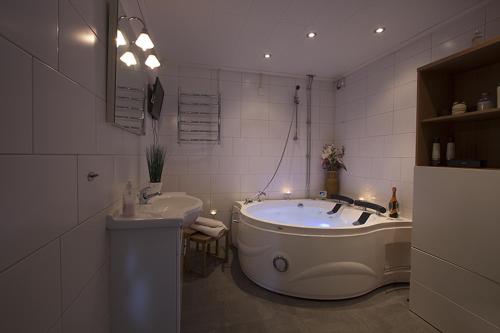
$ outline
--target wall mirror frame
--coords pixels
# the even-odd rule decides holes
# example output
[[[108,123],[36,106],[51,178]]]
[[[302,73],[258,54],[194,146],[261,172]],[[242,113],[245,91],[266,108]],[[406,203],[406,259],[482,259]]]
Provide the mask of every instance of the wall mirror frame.
[[[143,20],[136,16],[128,16],[119,0],[109,0],[108,5],[108,39],[107,48],[106,121],[129,132],[139,135],[145,135],[145,125],[148,105],[147,100],[149,83],[152,79],[144,62],[148,54],[152,54],[151,50],[145,50],[137,46],[133,38],[145,31],[145,25]],[[120,38],[118,38],[118,31],[120,31]]]

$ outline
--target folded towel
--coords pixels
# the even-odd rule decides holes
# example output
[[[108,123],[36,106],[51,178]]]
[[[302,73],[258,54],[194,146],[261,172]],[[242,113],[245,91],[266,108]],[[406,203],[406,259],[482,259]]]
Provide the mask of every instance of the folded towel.
[[[223,227],[211,227],[203,225],[196,223],[195,223],[190,226],[190,228],[215,238],[219,238],[223,235],[227,228]]]
[[[195,222],[195,224],[201,225],[214,228],[223,228],[226,230],[228,229],[223,222],[216,220],[208,218],[202,217],[198,217]]]

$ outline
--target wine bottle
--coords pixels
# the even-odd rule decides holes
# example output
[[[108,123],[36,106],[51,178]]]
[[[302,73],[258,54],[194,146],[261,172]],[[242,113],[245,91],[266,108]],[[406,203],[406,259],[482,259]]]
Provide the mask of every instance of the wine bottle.
[[[392,190],[392,196],[389,202],[388,211],[389,209],[389,216],[392,218],[397,218],[399,215],[399,205],[398,201],[396,197],[396,187],[393,187]]]

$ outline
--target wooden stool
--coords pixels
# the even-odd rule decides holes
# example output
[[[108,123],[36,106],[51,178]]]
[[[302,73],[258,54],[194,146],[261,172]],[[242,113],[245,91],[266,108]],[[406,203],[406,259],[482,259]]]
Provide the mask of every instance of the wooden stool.
[[[224,231],[219,238],[212,237],[199,232],[194,233],[189,236],[188,241],[186,256],[190,256],[190,242],[192,241],[196,243],[196,250],[199,251],[200,245],[202,250],[202,275],[207,276],[208,267],[207,266],[207,257],[211,252],[211,243],[215,241],[215,252],[214,254],[218,259],[219,239],[225,236],[225,244],[224,259],[223,257],[224,263],[228,263],[228,232]]]
[[[182,252],[183,256],[183,265],[184,271],[188,271],[190,266],[190,261],[189,263],[190,255],[190,239],[192,235],[197,233],[197,231],[190,228],[183,228]]]

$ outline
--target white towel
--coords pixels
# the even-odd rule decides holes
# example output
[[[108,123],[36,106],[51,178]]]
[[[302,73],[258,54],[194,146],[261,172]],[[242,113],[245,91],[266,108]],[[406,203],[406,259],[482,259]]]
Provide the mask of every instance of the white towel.
[[[226,230],[228,229],[223,222],[216,220],[208,218],[202,217],[198,217],[195,222],[195,224],[201,225],[214,228],[223,228]]]
[[[224,227],[211,227],[203,225],[196,223],[195,223],[190,226],[190,228],[215,238],[220,238],[226,230],[226,228]]]

